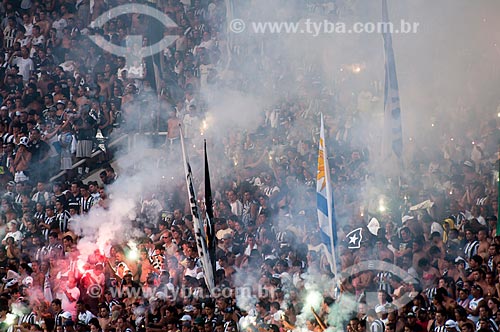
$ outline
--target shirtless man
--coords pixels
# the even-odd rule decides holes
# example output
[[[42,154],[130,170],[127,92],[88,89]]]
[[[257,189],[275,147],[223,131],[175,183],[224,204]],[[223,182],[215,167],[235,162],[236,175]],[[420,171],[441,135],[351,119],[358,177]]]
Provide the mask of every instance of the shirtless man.
[[[179,139],[180,135],[180,131],[179,124],[181,123],[176,114],[174,110],[169,111],[169,117],[167,121],[167,139],[165,143],[165,145],[169,145],[171,146],[174,142],[175,141]]]
[[[40,13],[34,15],[35,20],[36,24],[40,27],[40,33],[46,37],[48,36],[52,23],[48,17],[47,16],[45,11],[40,11]]]
[[[388,259],[392,262],[394,262],[394,254],[391,250],[387,248],[387,242],[383,240],[386,240],[384,239],[377,239],[376,244],[376,255],[378,255],[378,259],[381,260]]]
[[[413,250],[412,248],[413,255],[413,266],[418,266],[418,262],[423,258],[429,258],[427,254],[423,249],[424,243],[425,241],[421,238],[417,237],[413,242]]]
[[[109,99],[111,95],[111,88],[109,83],[110,82],[105,79],[103,74],[101,73],[97,73],[97,83],[100,87],[100,91],[99,96],[103,101],[109,100]]]
[[[60,100],[64,100],[65,98],[65,96],[62,92],[62,88],[60,83],[57,83],[55,84],[54,85],[53,100],[56,101]]]
[[[77,91],[78,97],[76,98],[76,102],[77,106],[81,106],[85,104],[89,103],[89,99],[87,97],[85,93],[86,87],[82,86],[79,86]]]
[[[484,229],[482,229],[478,231],[477,238],[479,242],[478,253],[484,260],[487,260],[489,256],[488,251],[489,245],[490,247],[490,243],[488,240],[487,231]]]

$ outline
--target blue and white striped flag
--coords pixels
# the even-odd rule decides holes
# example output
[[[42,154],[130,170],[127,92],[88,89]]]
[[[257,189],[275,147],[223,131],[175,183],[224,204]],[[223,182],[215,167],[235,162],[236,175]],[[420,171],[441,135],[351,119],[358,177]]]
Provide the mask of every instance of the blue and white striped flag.
[[[317,184],[317,211],[320,230],[323,243],[326,245],[329,251],[328,259],[332,273],[334,273],[337,277],[337,271],[335,249],[337,241],[336,223],[333,192],[330,179],[330,170],[328,162],[327,152],[325,143],[325,139],[323,119],[323,115],[321,115],[321,122],[318,157]]]
[[[384,138],[382,151],[384,160],[390,158],[393,153],[399,161],[401,159],[403,146],[402,131],[401,114],[399,92],[394,53],[392,42],[392,38],[390,30],[385,30],[383,34],[385,57],[385,77],[384,100]],[[389,22],[387,4],[387,0],[382,0],[382,18],[383,22]]]

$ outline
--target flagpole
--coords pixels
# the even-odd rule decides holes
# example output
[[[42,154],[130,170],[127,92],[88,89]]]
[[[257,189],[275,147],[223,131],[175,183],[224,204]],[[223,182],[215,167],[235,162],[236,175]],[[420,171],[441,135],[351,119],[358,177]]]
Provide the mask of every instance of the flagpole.
[[[209,253],[207,249],[207,244],[205,232],[200,224],[200,217],[196,199],[190,164],[186,153],[183,135],[182,127],[179,123],[181,144],[184,166],[188,196],[193,219],[193,227],[198,254],[202,264],[203,268],[206,285],[211,295],[214,295],[215,286],[213,270]]]
[[[328,327],[327,326],[325,323],[317,313],[314,308],[314,307],[311,306],[311,310],[315,319],[319,326],[321,332],[325,331]]]

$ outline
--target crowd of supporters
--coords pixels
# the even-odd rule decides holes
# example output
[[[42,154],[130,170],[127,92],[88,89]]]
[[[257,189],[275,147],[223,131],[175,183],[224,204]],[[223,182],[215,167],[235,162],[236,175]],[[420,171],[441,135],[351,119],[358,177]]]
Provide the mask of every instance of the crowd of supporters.
[[[486,119],[461,137],[445,136],[457,128],[449,126],[432,149],[415,149],[407,159],[397,186],[378,174],[368,147],[372,136],[358,137],[355,125],[371,121],[355,107],[349,117],[327,107],[335,99],[317,86],[315,72],[302,83],[312,85],[300,95],[284,97],[269,107],[256,130],[243,131],[229,127],[220,143],[213,147],[226,166],[212,172],[216,237],[216,293],[208,293],[193,231],[193,221],[183,178],[173,193],[158,185],[136,198],[137,208],[132,224],[144,234],[126,243],[113,243],[85,258],[80,253],[78,232],[71,226],[76,219],[86,217],[92,210],[107,209],[114,203],[109,193],[122,174],[107,163],[102,168],[99,181],[85,181],[84,173],[97,165],[89,162],[73,173],[73,163],[90,158],[95,151],[102,150],[101,162],[113,159],[107,148],[108,139],[119,133],[166,130],[168,135],[162,149],[174,156],[182,125],[186,140],[196,142],[210,106],[203,93],[209,86],[227,85],[220,73],[227,61],[225,27],[226,9],[224,1],[185,0],[149,1],[147,5],[168,15],[176,24],[177,40],[159,55],[133,64],[94,45],[87,36],[100,34],[110,43],[127,47],[127,35],[151,36],[151,22],[141,14],[128,14],[111,19],[100,29],[91,29],[89,23],[124,0],[4,1],[0,6],[4,58],[0,57],[0,132],[3,142],[0,164],[2,245],[0,249],[0,330],[13,331],[226,332],[242,330],[282,332],[297,329],[319,332],[327,326],[336,331],[498,331],[500,298],[500,239],[497,235],[498,199],[498,120]],[[335,283],[316,217],[316,167],[319,112],[325,113],[332,182],[335,189],[338,271],[352,271]],[[316,320],[309,310],[310,280],[320,289]],[[383,261],[399,269],[358,269],[366,261]],[[359,228],[364,239],[353,247],[347,235]],[[231,82],[244,88],[256,83],[243,75]],[[274,76],[284,78],[288,69],[276,63]],[[63,169],[67,177],[51,182],[49,178]],[[244,45],[233,64],[246,59]],[[152,37],[143,37],[143,47],[153,44]],[[199,194],[202,218],[204,214],[203,197]],[[274,61],[261,54],[263,63]]]

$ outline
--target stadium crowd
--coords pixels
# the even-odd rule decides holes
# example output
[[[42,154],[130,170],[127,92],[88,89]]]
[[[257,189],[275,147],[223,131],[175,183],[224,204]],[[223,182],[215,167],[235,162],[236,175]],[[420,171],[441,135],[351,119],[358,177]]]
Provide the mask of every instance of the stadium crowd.
[[[97,149],[103,149],[101,163],[114,157],[107,150],[108,139],[127,130],[160,130],[157,119],[166,123],[167,135],[165,146],[176,146],[182,124],[186,138],[194,140],[210,106],[199,92],[209,85],[225,84],[218,75],[218,64],[224,63],[225,2],[221,1],[185,0],[145,1],[177,22],[179,38],[156,59],[127,65],[124,58],[103,51],[86,37],[98,33],[114,44],[126,46],[128,35],[147,35],[147,18],[133,13],[109,20],[101,29],[91,29],[88,24],[121,1],[87,0],[3,1],[0,6],[4,58],[0,57],[0,132],[3,142],[0,164],[2,245],[0,249],[0,330],[12,332],[40,331],[191,332],[226,332],[242,330],[280,332],[297,329],[319,332],[329,326],[333,331],[497,331],[500,320],[500,239],[497,235],[499,130],[497,120],[485,121],[463,136],[445,140],[436,150],[416,150],[408,159],[396,190],[374,171],[368,145],[369,137],[357,137],[354,128],[364,115],[342,116],[334,111],[325,114],[332,183],[335,191],[338,269],[353,271],[335,284],[319,232],[316,211],[316,173],[319,112],[327,110],[322,102],[330,97],[308,90],[301,97],[287,97],[271,107],[255,131],[229,130],[219,147],[232,172],[213,172],[216,228],[216,294],[208,292],[193,233],[193,217],[186,205],[187,195],[183,180],[175,194],[158,187],[138,198],[135,226],[145,234],[131,243],[113,243],[104,250],[83,258],[78,248],[79,238],[72,226],[73,219],[85,217],[92,209],[107,209],[113,202],[108,190],[120,178],[109,163],[101,167],[88,160]],[[317,320],[307,307],[308,281],[322,285]],[[394,270],[357,269],[363,261],[385,261],[405,273],[399,276]],[[84,181],[85,170],[73,171],[73,163],[84,160],[86,168],[101,170],[100,181]],[[358,229],[364,240],[353,244],[347,236]],[[354,298],[356,305],[340,314],[345,298]],[[67,171],[64,180],[48,181],[60,170]],[[370,187],[386,188],[372,195]],[[384,192],[385,208],[379,199],[379,192]],[[143,45],[151,45],[146,36]]]

